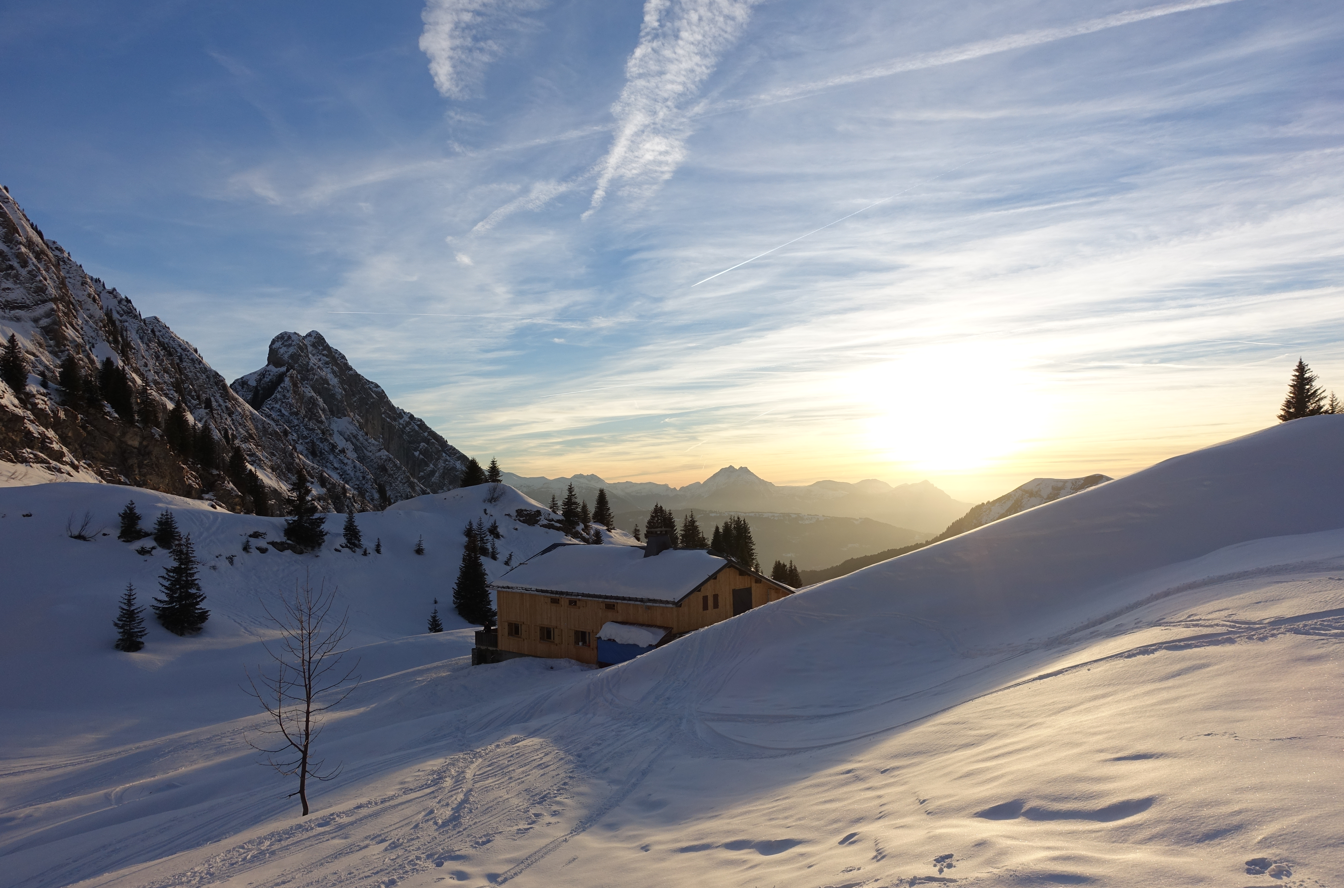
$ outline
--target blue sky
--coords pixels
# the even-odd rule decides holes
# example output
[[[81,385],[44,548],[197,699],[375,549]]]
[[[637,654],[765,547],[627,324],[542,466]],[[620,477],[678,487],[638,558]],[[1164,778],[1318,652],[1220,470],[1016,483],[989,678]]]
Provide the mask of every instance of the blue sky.
[[[395,398],[467,451],[520,472],[690,482],[732,462],[777,482],[928,478],[963,499],[987,499],[1035,475],[1119,474],[1271,423],[1292,365],[1301,354],[1328,385],[1344,393],[1344,7],[1324,0],[985,2],[432,0],[376,3],[0,2],[0,179],[42,228],[97,274],[193,342],[228,379],[260,367],[275,332],[317,329]]]

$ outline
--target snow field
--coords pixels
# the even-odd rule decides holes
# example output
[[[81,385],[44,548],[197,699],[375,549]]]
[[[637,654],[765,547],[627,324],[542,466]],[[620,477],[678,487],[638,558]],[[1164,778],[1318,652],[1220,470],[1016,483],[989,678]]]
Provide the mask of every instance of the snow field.
[[[64,517],[105,488],[70,484],[0,491],[8,569],[23,578],[23,592],[7,583],[2,603],[24,620],[5,625],[0,784],[0,885],[685,885],[894,886],[948,881],[964,885],[1334,885],[1343,881],[1344,647],[1344,416],[1293,422],[1187,456],[797,594],[605,671],[539,660],[466,667],[467,630],[423,636],[425,582],[450,588],[470,501],[430,501],[376,516],[405,553],[380,576],[362,573],[364,558],[325,552],[309,564],[340,565],[342,594],[350,596],[365,682],[319,740],[347,772],[314,791],[315,815],[300,821],[286,783],[254,764],[242,737],[259,722],[236,684],[259,639],[252,586],[291,582],[301,558],[272,553],[212,590],[224,567],[202,574],[212,613],[204,638],[175,641],[152,633],[144,656],[112,652],[110,623],[125,572],[140,562],[115,553],[111,537],[87,544],[64,539]],[[213,544],[255,519],[213,513],[199,504],[175,510],[184,528]],[[427,556],[409,554],[417,533],[437,519],[454,542],[426,535]],[[43,510],[11,535],[21,494]],[[108,488],[107,515],[124,504],[125,488]],[[95,593],[107,613],[84,616]]]

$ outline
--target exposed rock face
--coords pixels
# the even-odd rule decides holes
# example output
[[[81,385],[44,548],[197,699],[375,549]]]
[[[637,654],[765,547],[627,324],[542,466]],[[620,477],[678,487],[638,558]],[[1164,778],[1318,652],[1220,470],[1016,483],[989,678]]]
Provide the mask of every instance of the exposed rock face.
[[[266,401],[276,401],[269,415],[254,409],[187,343],[156,317],[143,318],[128,298],[88,275],[61,246],[47,239],[0,186],[0,340],[14,333],[31,367],[27,385],[18,393],[0,381],[0,460],[37,466],[60,475],[89,475],[186,496],[212,495],[231,508],[247,506],[249,499],[225,467],[236,446],[273,503],[278,503],[302,465],[327,505],[367,508],[379,504],[378,485],[382,481],[392,500],[451,488],[460,476],[461,454],[413,417],[391,404],[379,388],[361,377],[316,334],[293,341],[309,345],[302,353],[273,346]],[[70,359],[86,379],[95,379],[107,359],[125,373],[135,404],[135,416],[118,415],[97,393],[96,383],[82,393],[64,391],[58,383],[60,363]],[[203,460],[187,448],[169,446],[165,417],[180,403],[192,439],[209,434],[215,456]],[[295,375],[285,372],[295,361],[315,369]]]
[[[260,414],[286,430],[305,456],[318,463],[369,502],[376,503],[385,495],[394,501],[458,487],[468,458],[415,416],[393,404],[381,388],[355,371],[343,354],[331,346],[316,330],[304,336],[285,331],[271,341],[265,367],[234,381],[231,389]]]

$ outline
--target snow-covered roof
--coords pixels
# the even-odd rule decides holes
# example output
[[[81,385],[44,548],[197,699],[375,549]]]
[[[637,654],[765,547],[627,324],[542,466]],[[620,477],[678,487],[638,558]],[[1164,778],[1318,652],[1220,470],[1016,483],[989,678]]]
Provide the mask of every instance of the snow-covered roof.
[[[726,559],[703,550],[671,550],[646,558],[643,549],[629,546],[587,545],[559,545],[537,555],[500,577],[494,584],[495,588],[581,597],[623,599],[677,603],[729,563]]]

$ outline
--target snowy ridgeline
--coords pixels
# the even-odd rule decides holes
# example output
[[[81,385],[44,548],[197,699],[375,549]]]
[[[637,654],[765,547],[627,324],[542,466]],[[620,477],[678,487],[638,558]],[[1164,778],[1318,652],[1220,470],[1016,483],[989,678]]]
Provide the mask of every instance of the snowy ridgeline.
[[[700,885],[881,886],[956,879],[958,885],[1331,885],[1343,881],[1344,737],[1344,416],[1291,422],[1062,499],[746,613],[609,670],[593,671],[557,660],[466,666],[467,629],[407,637],[404,624],[423,622],[430,582],[445,602],[462,540],[459,526],[486,506],[445,500],[360,518],[366,540],[381,534],[385,560],[326,551],[316,560],[271,552],[228,567],[211,547],[261,522],[180,502],[179,520],[202,544],[212,619],[199,639],[152,635],[143,654],[112,652],[109,623],[127,573],[147,590],[156,572],[109,536],[87,544],[64,537],[65,518],[88,507],[109,524],[121,501],[85,498],[119,489],[68,484],[0,491],[6,563],[0,792],[5,886],[108,885]],[[254,763],[244,740],[261,722],[236,684],[265,632],[256,597],[293,580],[305,564],[340,584],[350,604],[363,683],[320,739],[326,757],[347,762],[342,778],[314,789],[314,815],[300,821],[287,784]],[[427,555],[412,554],[422,532]]]

